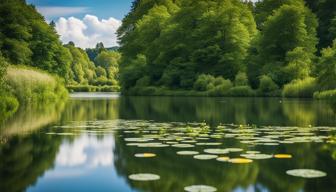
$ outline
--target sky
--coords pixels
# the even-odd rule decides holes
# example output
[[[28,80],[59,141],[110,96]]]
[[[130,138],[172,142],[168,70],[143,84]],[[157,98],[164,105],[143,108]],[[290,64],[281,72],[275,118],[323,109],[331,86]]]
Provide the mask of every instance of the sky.
[[[96,43],[101,42],[107,47],[118,46],[116,34],[116,31],[121,24],[122,18],[129,12],[133,0],[27,0],[27,3],[35,5],[37,9],[45,18],[47,22],[55,21],[56,25],[56,29],[63,43],[67,43],[72,40],[76,46],[83,48],[90,48],[95,47]]]

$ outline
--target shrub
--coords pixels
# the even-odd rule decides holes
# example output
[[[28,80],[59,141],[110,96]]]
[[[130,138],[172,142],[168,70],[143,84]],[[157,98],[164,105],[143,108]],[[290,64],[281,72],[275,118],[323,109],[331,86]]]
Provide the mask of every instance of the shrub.
[[[215,86],[217,87],[214,87],[208,91],[208,94],[211,96],[226,96],[228,92],[232,87],[233,86],[231,81],[229,80],[224,80],[224,81],[220,83],[222,84]]]
[[[194,89],[197,91],[206,91],[214,87],[213,82],[214,84],[215,78],[213,76],[209,75],[202,74],[201,76],[200,74],[194,84]]]
[[[248,78],[246,74],[247,73],[241,72],[240,72],[236,75],[235,79],[235,83],[234,81],[235,86],[247,86],[248,84]]]
[[[275,82],[268,76],[267,75],[263,75],[262,77],[261,75],[259,87],[258,91],[260,95],[267,96],[271,96],[275,95],[275,94],[279,88]]]
[[[317,84],[315,78],[312,78],[311,77],[301,80],[295,80],[285,85],[283,89],[282,94],[285,97],[301,97],[312,98],[317,86],[315,85]]]
[[[228,95],[238,97],[248,97],[255,96],[255,93],[250,86],[235,86],[237,87],[233,87],[229,90]]]
[[[316,92],[314,94],[314,99],[318,99],[323,100],[321,99],[330,100],[336,100],[336,90],[326,90],[328,91]]]

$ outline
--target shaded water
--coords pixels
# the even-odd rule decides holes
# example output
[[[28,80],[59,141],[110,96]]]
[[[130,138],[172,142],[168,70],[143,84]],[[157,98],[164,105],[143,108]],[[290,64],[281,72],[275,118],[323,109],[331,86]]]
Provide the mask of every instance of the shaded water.
[[[202,184],[215,187],[220,191],[336,191],[336,146],[334,136],[336,132],[332,129],[336,124],[336,108],[328,103],[309,100],[266,98],[200,98],[178,97],[117,97],[113,95],[96,95],[78,94],[66,103],[49,106],[29,107],[22,109],[2,126],[0,136],[0,191],[111,191],[160,191],[183,191],[185,186]],[[190,148],[162,147],[146,147],[128,146],[127,138],[154,137],[153,142],[167,143],[161,139],[175,134],[169,131],[173,129],[183,130],[187,127],[198,129],[200,124],[184,124],[188,122],[205,123],[211,127],[208,133],[209,139],[205,141],[197,140],[201,135],[194,136],[197,142],[222,143],[218,146],[201,146],[193,143],[194,147]],[[291,159],[273,159],[255,160],[249,164],[234,164],[212,160],[198,160],[190,156],[179,156],[176,151],[189,150],[201,152],[208,148],[226,148],[228,147],[242,148],[244,151],[255,150],[268,154],[286,153],[293,155]],[[257,143],[242,143],[243,138],[230,138],[226,136],[240,130],[239,135],[247,136],[251,130],[261,137],[262,132],[266,134],[278,130],[277,136],[284,131],[290,133],[289,137],[308,135],[323,136],[323,139],[285,144],[278,142],[284,138],[274,140],[280,145],[265,145]],[[327,173],[326,177],[310,179],[297,178],[286,174],[287,170],[297,168],[317,169]],[[142,182],[129,180],[128,175],[137,173],[152,173],[160,176],[160,180]],[[134,153],[156,153],[154,158],[136,158]],[[232,124],[241,125],[222,130],[216,128],[220,124]],[[225,155],[231,158],[238,157],[243,152]],[[191,138],[176,138],[179,144]],[[288,130],[281,130],[286,126],[299,126]],[[273,126],[263,131],[256,127]],[[221,134],[218,138],[210,138],[210,135]],[[316,130],[315,127],[329,130]]]

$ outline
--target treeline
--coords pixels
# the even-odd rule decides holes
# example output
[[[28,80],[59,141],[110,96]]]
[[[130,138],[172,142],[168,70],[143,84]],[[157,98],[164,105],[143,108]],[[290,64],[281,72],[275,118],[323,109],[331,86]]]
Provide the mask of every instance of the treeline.
[[[146,94],[150,95],[175,94],[192,94],[220,96],[251,96],[256,95],[265,96],[312,97],[314,93],[317,98],[322,98],[319,92],[336,89],[336,43],[332,43],[336,36],[336,2],[332,0],[264,0],[254,3],[248,1],[232,0],[151,0],[145,1],[135,0],[131,10],[124,19],[122,25],[118,31],[122,55],[120,67],[120,78],[123,92],[127,94]]]

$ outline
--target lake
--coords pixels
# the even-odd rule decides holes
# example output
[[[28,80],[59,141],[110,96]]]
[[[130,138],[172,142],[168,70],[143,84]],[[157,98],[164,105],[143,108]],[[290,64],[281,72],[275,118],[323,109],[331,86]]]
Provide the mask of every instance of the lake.
[[[263,98],[208,98],[186,97],[126,97],[108,93],[100,94],[76,93],[67,102],[45,106],[31,106],[22,108],[2,125],[0,136],[0,192],[26,191],[30,192],[87,191],[143,192],[216,191],[277,191],[281,192],[312,191],[336,191],[336,106],[326,102],[301,99]],[[296,176],[287,171],[297,169],[312,169],[318,172]]]

